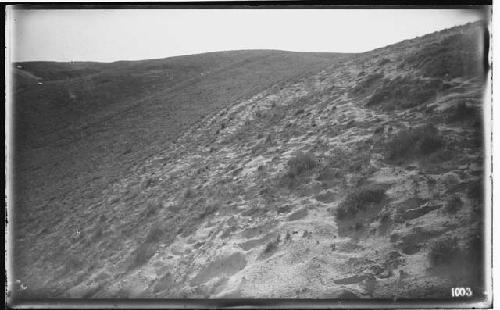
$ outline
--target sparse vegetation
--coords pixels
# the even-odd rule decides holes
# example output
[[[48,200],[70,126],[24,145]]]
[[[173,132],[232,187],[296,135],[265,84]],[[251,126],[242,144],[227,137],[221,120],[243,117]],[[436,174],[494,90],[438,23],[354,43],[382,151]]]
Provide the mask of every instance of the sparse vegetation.
[[[481,27],[472,27],[465,33],[448,36],[440,41],[426,46],[407,58],[405,62],[419,69],[425,76],[441,78],[470,77],[480,76],[483,72],[483,58],[482,31]]]
[[[195,193],[193,189],[190,187],[186,189],[183,196],[186,200],[187,199],[194,198],[195,197]]]
[[[299,153],[288,161],[288,168],[287,177],[293,178],[309,171],[310,171],[319,165],[318,161],[314,154],[310,153]]]
[[[454,214],[455,213],[461,208],[463,203],[459,196],[455,195],[454,195],[450,197],[449,197],[445,204],[444,211],[450,214]]]
[[[410,159],[415,157],[428,155],[440,149],[444,144],[443,140],[439,133],[438,129],[431,124],[399,131],[385,146],[385,158],[390,161]]]
[[[132,260],[129,269],[133,269],[144,264],[154,255],[157,248],[158,244],[165,232],[164,228],[158,223],[154,223],[148,233],[144,239],[141,245],[135,249],[132,254]]]
[[[269,256],[271,255],[278,250],[279,241],[275,239],[268,242],[261,253],[260,258],[264,258]]]
[[[399,76],[392,80],[384,79],[381,86],[377,88],[374,93],[367,102],[366,105],[372,107],[378,106],[386,110],[401,109],[411,108],[425,103],[432,99],[442,87],[442,81],[438,80],[421,80],[407,76]]]
[[[372,185],[373,186],[365,186],[355,190],[348,194],[346,198],[341,202],[335,212],[337,219],[341,220],[347,217],[351,217],[360,211],[365,209],[372,204],[376,204],[381,202],[385,196],[385,189],[381,187]]]
[[[480,179],[479,181],[472,183],[469,187],[467,191],[467,194],[469,198],[480,201],[483,200],[483,194],[484,188],[483,183]]]
[[[456,238],[446,237],[435,241],[431,244],[428,255],[429,261],[432,267],[436,267],[448,264],[459,256],[461,252]]]
[[[379,86],[380,82],[383,80],[384,76],[382,73],[372,73],[364,78],[360,83],[355,86],[351,93],[357,96],[369,93]],[[357,75],[360,76],[365,76],[365,75],[364,71],[363,74]]]
[[[466,120],[477,119],[477,111],[473,108],[469,106],[464,102],[463,101],[459,103],[454,107],[453,107],[446,111],[449,113],[447,119],[448,122],[457,122]]]
[[[242,293],[231,287],[250,257],[251,270],[262,269],[269,257],[283,255],[278,269],[291,275],[285,279],[274,273],[254,274],[251,281],[289,281],[280,286],[293,295],[294,285],[308,284],[311,269],[341,268],[363,290],[368,270],[386,284],[397,280],[397,268],[411,273],[412,291],[407,291],[408,285],[400,286],[400,298],[415,298],[415,291],[450,283],[448,268],[433,269],[424,277],[413,276],[426,265],[447,265],[443,247],[436,244],[424,263],[431,241],[447,235],[460,237],[458,255],[465,257],[463,267],[475,275],[481,271],[479,239],[465,245],[472,231],[481,231],[483,157],[482,148],[471,142],[483,132],[466,115],[473,109],[479,112],[480,102],[476,95],[482,89],[479,79],[460,78],[444,82],[452,88],[444,88],[408,64],[398,69],[410,53],[440,39],[432,36],[366,53],[340,61],[326,54],[309,62],[301,53],[271,52],[226,52],[177,58],[181,65],[169,60],[116,63],[119,72],[108,74],[94,73],[96,86],[90,88],[92,96],[79,89],[69,102],[64,91],[78,89],[80,77],[65,81],[44,81],[43,92],[26,85],[19,93],[20,114],[40,110],[40,116],[21,115],[19,128],[28,139],[19,139],[28,149],[32,140],[38,143],[29,153],[22,153],[16,171],[20,171],[17,220],[19,248],[15,258],[21,266],[15,273],[34,290],[43,285],[61,290],[60,296],[91,286],[96,298],[109,293],[132,297],[155,296],[218,297]],[[86,127],[76,127],[74,138],[52,125],[39,125],[50,115],[58,116],[49,121],[62,127],[82,118]],[[336,261],[313,258],[335,249],[344,259]],[[370,99],[374,108],[410,108],[404,111],[382,113],[362,105]],[[143,285],[132,287],[130,281],[142,274]],[[392,293],[385,288],[376,291],[376,298]],[[464,286],[473,286],[470,277],[463,277]],[[314,275],[315,284],[329,274]],[[48,144],[55,139],[63,142],[55,148]],[[109,265],[105,279],[96,278]],[[34,135],[26,124],[44,134]],[[416,127],[427,122],[440,125],[439,129],[431,125]],[[49,91],[60,89],[61,93],[53,97]],[[245,295],[256,293],[245,285]],[[301,297],[317,294],[302,290]],[[345,96],[346,89],[353,89],[351,98]],[[68,105],[74,110],[66,119]],[[125,92],[111,98],[122,87]],[[167,275],[165,279],[147,275]],[[324,218],[326,212],[337,217]],[[172,70],[173,78],[164,78]],[[442,110],[454,103],[454,109]],[[305,264],[296,263],[305,257]]]

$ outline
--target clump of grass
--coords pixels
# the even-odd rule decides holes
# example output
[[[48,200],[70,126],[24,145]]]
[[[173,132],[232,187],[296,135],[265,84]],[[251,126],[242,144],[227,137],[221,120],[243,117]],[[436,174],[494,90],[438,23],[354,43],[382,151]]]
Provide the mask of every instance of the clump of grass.
[[[467,191],[467,193],[468,197],[475,200],[481,201],[483,198],[483,182],[480,180],[471,184]]]
[[[459,196],[455,195],[452,195],[446,202],[446,204],[444,208],[444,211],[450,214],[455,214],[461,207],[463,203]]]
[[[483,55],[482,46],[477,39],[482,37],[482,31],[481,27],[470,28],[464,33],[451,35],[438,42],[428,45],[406,58],[406,63],[420,70],[425,76],[450,79],[457,77],[471,77],[480,76],[483,72]]]
[[[308,171],[310,171],[319,165],[319,162],[315,156],[311,153],[299,153],[288,161],[288,170],[287,175],[292,178],[300,175]]]
[[[349,216],[353,216],[360,211],[364,210],[371,204],[375,204],[379,203],[384,199],[385,195],[385,189],[381,187],[371,185],[373,186],[364,186],[360,188],[349,193],[346,198],[342,201],[338,207],[335,212],[335,216],[340,220],[347,218]]]
[[[146,189],[155,185],[159,182],[158,181],[156,178],[152,177],[149,177],[145,179],[141,185],[142,189]]]
[[[444,265],[448,264],[453,260],[460,256],[461,252],[456,238],[449,237],[445,237],[445,238],[434,241],[431,245],[429,250],[428,257],[431,267],[435,267]]]
[[[195,197],[195,193],[193,189],[190,186],[189,188],[185,190],[184,195],[183,195],[185,199],[195,198],[193,197]]]
[[[295,116],[302,114],[305,112],[303,108],[302,108],[298,110],[297,111],[295,114]]]
[[[352,93],[355,95],[362,95],[367,93],[378,85],[381,80],[383,79],[384,75],[381,73],[372,73],[364,78],[362,81],[353,88]],[[363,74],[360,73],[358,76],[363,76],[367,73],[363,72],[362,71]]]
[[[473,119],[477,118],[476,114],[477,114],[476,110],[472,107],[469,106],[464,102],[463,101],[459,103],[454,107],[449,109],[450,113],[447,118],[448,123],[449,122],[456,122]]]
[[[415,156],[428,155],[440,149],[444,143],[442,138],[439,134],[438,129],[431,124],[428,124],[423,126],[412,129],[403,130],[397,133],[385,146],[385,158],[390,161],[404,159],[409,159]]]
[[[215,213],[218,209],[217,205],[213,203],[209,203],[211,204],[204,205],[200,213],[198,213],[198,219],[203,219],[210,215]]]
[[[331,168],[327,168],[325,169],[324,169],[320,172],[318,178],[317,176],[317,180],[322,181],[332,180],[339,177],[340,176],[340,172],[336,169]]]
[[[164,228],[159,224],[157,223],[152,226],[141,245],[137,248],[135,250],[132,254],[133,258],[130,267],[130,269],[140,266],[146,263],[155,253],[158,243],[164,235],[165,231]]]
[[[150,217],[157,213],[160,208],[160,203],[156,200],[148,200],[144,213],[146,217]]]
[[[143,241],[146,243],[158,242],[161,238],[163,234],[164,231],[160,224],[154,224],[146,236],[145,240]]]
[[[381,66],[391,62],[391,60],[387,58],[384,58],[382,59],[378,62],[379,67],[380,66]]]
[[[64,273],[73,272],[71,273],[76,273],[83,268],[84,264],[83,262],[78,256],[74,255],[70,255],[67,259],[64,266]]]
[[[281,183],[289,188],[293,188],[299,184],[300,184],[303,179],[302,177],[320,165],[319,160],[311,153],[299,153],[288,161],[288,170],[282,178]]]
[[[269,242],[268,242],[262,252],[260,256],[262,258],[272,255],[273,253],[277,251],[279,242],[278,240],[273,240]]]
[[[427,102],[434,97],[443,85],[442,81],[436,80],[420,80],[409,77],[398,77],[392,80],[386,79],[385,78],[382,84],[369,99],[366,104],[368,106],[380,106],[387,110],[412,108]]]

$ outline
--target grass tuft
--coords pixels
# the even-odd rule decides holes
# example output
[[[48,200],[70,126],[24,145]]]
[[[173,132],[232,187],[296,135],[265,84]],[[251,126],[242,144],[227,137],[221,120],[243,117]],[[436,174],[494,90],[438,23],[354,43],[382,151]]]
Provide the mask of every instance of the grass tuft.
[[[454,214],[460,209],[463,204],[463,203],[459,196],[455,195],[452,195],[446,202],[446,204],[444,208],[444,211],[450,214]]]
[[[308,171],[310,171],[319,165],[319,162],[315,156],[311,153],[299,153],[288,161],[288,170],[287,175],[292,178],[300,175]]]
[[[384,199],[385,195],[385,189],[377,186],[364,186],[348,194],[346,198],[342,201],[338,207],[335,212],[335,216],[340,220],[353,216],[360,211],[365,210],[368,205],[380,203]]]
[[[445,238],[434,241],[431,245],[429,250],[428,257],[431,267],[435,267],[445,265],[449,263],[455,259],[455,258],[461,254],[457,239],[450,237],[445,237]]]
[[[430,124],[428,124],[423,126],[411,129],[403,130],[397,133],[385,146],[385,159],[390,161],[406,159],[410,159],[416,156],[428,155],[440,149],[444,143],[442,138],[439,134],[438,129]]]

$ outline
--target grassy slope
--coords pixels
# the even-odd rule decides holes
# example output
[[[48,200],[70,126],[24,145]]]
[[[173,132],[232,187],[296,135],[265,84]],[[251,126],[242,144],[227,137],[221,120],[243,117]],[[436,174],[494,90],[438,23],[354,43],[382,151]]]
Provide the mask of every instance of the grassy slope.
[[[80,213],[97,201],[102,200],[102,191],[127,174],[129,169],[169,144],[181,132],[202,118],[229,104],[250,96],[276,83],[285,83],[307,73],[332,64],[341,55],[335,54],[290,53],[277,51],[236,51],[133,62],[120,62],[98,66],[100,72],[65,80],[42,80],[43,84],[18,92],[15,99],[16,149],[16,213],[19,236],[19,248],[28,265],[39,258],[45,247],[39,240],[54,229],[58,223]],[[39,63],[34,68],[35,75],[56,78],[74,74],[62,72],[60,66],[49,63]],[[30,249],[33,256],[28,255],[21,249]],[[31,68],[30,64],[22,64],[25,70]],[[44,68],[49,74],[43,75]]]
[[[52,146],[26,152],[25,175],[22,205],[31,212],[23,212],[19,262],[21,279],[31,287],[28,293],[45,296],[148,297],[307,297],[370,296],[359,274],[372,273],[380,280],[374,296],[393,298],[394,293],[404,297],[447,296],[449,283],[472,283],[471,274],[457,274],[443,267],[427,270],[427,256],[434,243],[448,236],[457,237],[460,248],[465,250],[466,263],[460,255],[447,263],[467,265],[466,270],[477,271],[478,259],[466,256],[476,251],[467,244],[481,228],[481,196],[474,192],[482,177],[482,159],[480,118],[482,81],[478,71],[468,70],[482,61],[475,49],[455,50],[447,39],[459,33],[458,43],[478,36],[478,29],[470,25],[414,39],[336,62],[316,55],[276,53],[241,63],[226,64],[204,77],[188,77],[170,88],[157,91],[147,100],[115,103],[125,109],[96,110],[99,120],[84,130],[58,130],[59,135],[41,135],[41,145],[48,143]],[[459,59],[466,69],[452,73],[426,65],[428,56],[446,55],[446,59]],[[334,218],[339,205],[348,209],[354,203],[354,218]],[[313,154],[303,166],[289,159],[298,151]],[[402,95],[390,89],[416,89],[413,100],[400,101]],[[290,243],[270,242],[295,229],[301,235],[292,235]],[[423,124],[431,119],[438,129],[406,130]],[[409,280],[401,285],[396,276],[399,269],[409,274]],[[411,153],[393,149],[402,142],[413,148]],[[459,207],[445,208],[457,195],[462,203]],[[434,92],[429,95],[417,86],[424,84]],[[443,137],[440,144],[427,135]],[[394,129],[384,137],[384,126]],[[180,134],[177,144],[167,143]],[[239,58],[252,52],[237,52]],[[357,91],[358,84],[369,86]],[[313,237],[302,237],[309,230]]]

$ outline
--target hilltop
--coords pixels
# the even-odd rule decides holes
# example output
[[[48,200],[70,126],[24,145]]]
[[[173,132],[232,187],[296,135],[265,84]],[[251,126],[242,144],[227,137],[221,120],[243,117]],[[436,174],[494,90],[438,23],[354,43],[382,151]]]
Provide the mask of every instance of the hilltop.
[[[16,64],[17,88],[15,99],[16,171],[15,224],[15,277],[29,288],[19,292],[24,298],[53,297],[272,298],[449,298],[449,287],[470,287],[480,299],[483,279],[483,130],[482,117],[484,85],[483,30],[481,22],[448,29],[362,54],[298,53],[266,50],[211,53],[154,60],[109,63],[62,63],[40,62]]]

